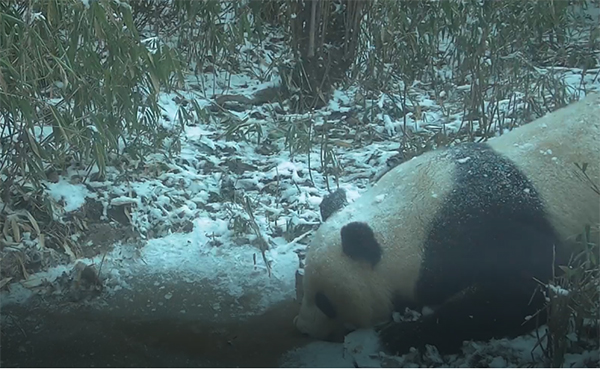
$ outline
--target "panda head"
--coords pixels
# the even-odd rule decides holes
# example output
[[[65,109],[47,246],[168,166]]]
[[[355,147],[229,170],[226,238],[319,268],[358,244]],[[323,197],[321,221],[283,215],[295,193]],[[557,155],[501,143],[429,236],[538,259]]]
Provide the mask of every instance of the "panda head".
[[[338,210],[320,225],[307,249],[302,287],[303,295],[299,313],[294,322],[299,331],[318,339],[340,338],[349,329],[368,328],[391,320],[395,302],[410,303],[415,300],[415,289],[422,267],[423,241],[445,194],[452,190],[452,156],[437,151],[424,154],[392,169],[359,197],[342,209]]]
[[[370,326],[378,320],[386,319],[390,308],[390,294],[384,280],[378,272],[378,267],[383,256],[383,251],[373,229],[365,222],[350,222],[340,227],[331,222],[323,224],[309,247],[310,251],[307,255],[303,284],[303,298],[300,311],[294,322],[299,331],[315,338],[327,340],[340,340],[348,330]]]

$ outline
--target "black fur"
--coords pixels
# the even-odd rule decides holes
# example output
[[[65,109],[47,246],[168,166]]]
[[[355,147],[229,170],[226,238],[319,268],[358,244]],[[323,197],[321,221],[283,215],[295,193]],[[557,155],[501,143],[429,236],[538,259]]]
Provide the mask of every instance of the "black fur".
[[[322,219],[323,222],[327,220],[332,214],[341,209],[347,205],[346,193],[344,189],[340,188],[335,191],[329,194],[325,195],[322,201],[319,206]]]
[[[315,304],[328,318],[333,319],[337,317],[337,312],[335,308],[329,299],[326,295],[318,291],[315,295]]]
[[[374,232],[368,224],[361,222],[351,222],[342,227],[341,232],[340,230],[343,252],[351,258],[357,260],[361,260],[368,261],[373,267],[380,261],[382,254],[382,249],[381,247],[375,238]]]
[[[453,353],[459,350],[464,340],[488,340],[495,337],[517,336],[535,328],[535,318],[523,325],[526,317],[534,314],[545,303],[541,292],[531,296],[538,285],[532,277],[548,282],[552,274],[553,246],[558,247],[558,237],[547,219],[543,204],[531,182],[512,162],[495,152],[487,144],[466,144],[449,149],[456,161],[454,188],[444,200],[444,204],[431,225],[423,247],[422,269],[416,286],[416,296],[421,305],[442,305],[431,315],[425,316],[415,322],[396,323],[387,326],[380,333],[381,342],[392,353],[407,353],[410,347],[422,348],[426,344],[434,344],[441,353]]]

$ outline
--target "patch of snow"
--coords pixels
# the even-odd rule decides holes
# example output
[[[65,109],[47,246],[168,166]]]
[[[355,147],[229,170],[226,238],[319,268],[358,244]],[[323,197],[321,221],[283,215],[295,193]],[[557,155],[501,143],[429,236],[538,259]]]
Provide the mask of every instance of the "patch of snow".
[[[557,295],[563,296],[567,296],[569,295],[569,291],[559,286],[554,286],[556,285],[549,284],[548,286],[550,290],[551,290]]]
[[[162,125],[165,129],[171,129],[178,124],[177,120],[178,116],[179,107],[176,102],[177,94],[173,93],[161,93],[159,96],[159,103],[163,111],[163,117],[160,121]]]
[[[46,182],[45,184],[47,187],[46,193],[57,202],[64,201],[64,212],[70,212],[75,211],[85,204],[86,198],[96,198],[96,194],[92,193],[82,184],[72,184],[66,179],[61,177],[57,183]]]
[[[38,126],[34,126],[33,129],[33,133],[39,143],[43,141],[53,133],[53,127],[45,126],[42,127]]]
[[[432,314],[434,313],[434,309],[433,308],[428,306],[424,306],[421,313],[423,316],[427,316]]]
[[[581,353],[577,354],[569,353],[565,354],[563,367],[568,368],[579,368],[588,367],[589,363],[597,363],[599,359],[600,355],[600,350],[596,349],[597,350],[593,350],[585,351]]]
[[[495,356],[489,363],[489,367],[492,368],[503,368],[508,367],[508,364],[506,360],[500,356]]]
[[[297,255],[291,250],[281,253],[271,249],[268,256],[276,256],[272,260],[271,278],[267,273],[259,251],[255,246],[246,245],[231,247],[223,247],[210,246],[211,237],[228,235],[231,231],[227,230],[227,221],[202,218],[196,220],[192,234],[174,234],[161,238],[149,240],[141,253],[141,259],[138,265],[142,273],[162,275],[167,282],[171,278],[174,282],[183,278],[196,281],[209,280],[213,286],[234,297],[240,297],[250,290],[260,291],[261,297],[257,310],[249,313],[260,313],[273,304],[295,296],[294,285],[294,275],[298,265]]]
[[[74,267],[76,263],[82,261],[88,265],[95,265],[97,269],[99,265],[103,264],[102,273],[106,278],[105,290],[109,295],[122,289],[129,289],[129,285],[126,281],[131,274],[131,268],[122,264],[122,260],[127,260],[131,258],[131,254],[127,254],[129,249],[126,247],[115,247],[113,250],[105,255],[99,255],[93,258],[78,259],[71,263],[57,266],[31,275],[26,279],[21,281],[10,284],[9,290],[0,292],[0,307],[13,304],[20,304],[24,303],[31,297],[45,288],[45,284],[54,282],[65,273],[69,273]]]
[[[395,129],[395,123],[393,122],[388,114],[383,114],[384,129],[385,128],[387,132],[387,133],[390,137],[393,136],[394,136],[396,130]]]
[[[383,202],[386,196],[386,194],[383,194],[379,195],[375,197],[375,201],[379,203]]]
[[[360,329],[352,332],[345,337],[343,346],[344,346],[345,357],[350,357],[357,366],[361,368],[370,367],[381,367],[381,363],[378,355],[380,344],[376,332],[371,329]]]
[[[365,329],[350,333],[343,344],[317,341],[303,347],[292,350],[284,355],[282,362],[283,367],[391,367],[408,367],[504,367],[545,366],[542,348],[537,343],[537,338],[532,334],[511,339],[492,340],[488,342],[464,342],[461,355],[440,355],[435,347],[428,345],[421,355],[415,350],[399,357],[387,355],[380,351],[375,331]],[[565,356],[565,367],[582,367],[587,362],[597,359],[599,353],[597,348],[577,354],[570,353]],[[538,331],[541,337],[544,333],[545,325]]]

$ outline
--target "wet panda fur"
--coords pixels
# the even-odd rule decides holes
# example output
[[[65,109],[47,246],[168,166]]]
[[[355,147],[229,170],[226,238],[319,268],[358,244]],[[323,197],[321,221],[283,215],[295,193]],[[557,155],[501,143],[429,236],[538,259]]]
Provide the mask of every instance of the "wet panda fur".
[[[299,331],[319,339],[340,339],[350,329],[373,327],[391,321],[392,313],[403,307],[434,307],[433,313],[416,320],[388,324],[378,333],[384,350],[394,354],[405,354],[411,347],[422,348],[427,344],[435,345],[441,353],[458,353],[464,340],[483,340],[521,335],[535,329],[536,319],[525,320],[544,306],[543,294],[534,291],[540,286],[534,279],[547,282],[551,277],[553,260],[563,264],[575,239],[589,225],[600,223],[600,202],[590,183],[600,184],[600,95],[594,93],[577,102],[484,143],[472,143],[426,153],[395,167],[355,201],[332,215],[319,227],[307,250],[301,309],[294,322]],[[576,165],[586,165],[587,180]],[[538,323],[543,323],[545,314],[540,314]]]

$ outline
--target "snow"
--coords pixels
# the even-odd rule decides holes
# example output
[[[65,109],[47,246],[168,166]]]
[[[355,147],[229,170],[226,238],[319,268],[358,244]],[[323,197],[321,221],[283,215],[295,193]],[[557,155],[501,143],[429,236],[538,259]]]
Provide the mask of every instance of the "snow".
[[[233,297],[241,297],[249,290],[269,291],[263,294],[256,312],[262,312],[273,304],[294,296],[293,277],[298,264],[297,255],[291,250],[271,255],[277,257],[271,266],[272,276],[267,275],[265,266],[258,263],[254,264],[253,255],[259,252],[256,247],[248,246],[239,246],[235,248],[219,247],[206,247],[210,242],[210,236],[228,234],[227,222],[223,220],[213,220],[205,218],[196,220],[192,234],[173,234],[166,237],[150,240],[142,250],[141,257],[145,262],[137,265],[143,273],[170,276],[176,280],[182,278],[195,281],[211,280],[214,286]]]
[[[367,329],[362,329],[360,330],[356,330],[347,335],[344,341],[344,351],[360,368],[369,367],[380,367],[381,363],[377,360],[379,351],[379,344],[377,336],[373,330]]]
[[[64,210],[66,212],[71,212],[80,208],[85,202],[87,198],[94,198],[97,196],[92,193],[82,184],[71,184],[65,178],[60,178],[57,183],[45,182],[47,189],[46,193],[52,197],[56,202],[65,201]]]
[[[552,290],[556,295],[563,296],[567,296],[569,295],[569,291],[559,286],[553,285],[554,284],[549,284],[548,286],[550,290]]]
[[[492,340],[488,343],[476,342],[467,342],[463,345],[461,355],[440,355],[434,347],[428,345],[422,357],[415,350],[399,357],[388,356],[379,350],[376,333],[372,330],[365,329],[355,331],[346,336],[345,343],[316,342],[289,352],[281,359],[281,367],[434,367],[509,367],[538,366],[542,363],[543,353],[534,333],[513,339]],[[582,367],[586,361],[592,360],[600,355],[600,351],[596,349],[577,354],[567,354],[565,358],[565,367]],[[541,326],[538,333],[541,337],[545,332],[546,326]]]

